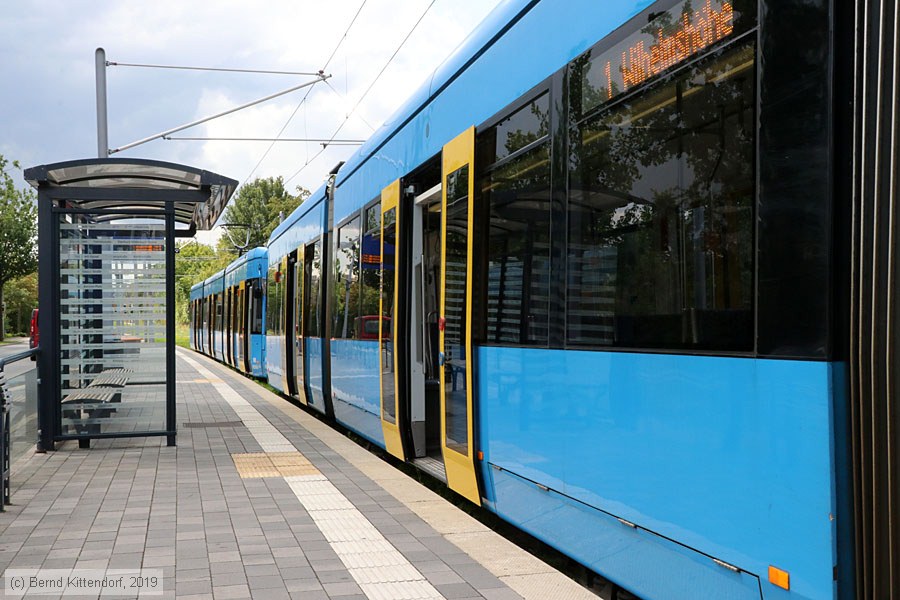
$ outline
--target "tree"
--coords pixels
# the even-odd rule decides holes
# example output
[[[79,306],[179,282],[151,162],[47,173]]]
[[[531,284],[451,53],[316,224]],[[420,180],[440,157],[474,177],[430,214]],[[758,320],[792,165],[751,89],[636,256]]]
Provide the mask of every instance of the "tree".
[[[12,177],[5,171],[10,162],[0,154],[0,342],[5,338],[5,322],[3,290],[7,282],[37,270],[37,250],[36,246],[37,226],[37,211],[34,192],[26,189],[17,189]],[[12,168],[20,169],[18,162],[12,161]]]
[[[249,249],[265,245],[270,235],[280,222],[294,211],[311,193],[298,185],[296,195],[291,195],[284,189],[283,177],[259,178],[241,187],[237,192],[225,212],[224,221],[226,225],[247,225],[249,232]],[[237,229],[232,232],[235,242],[243,243],[246,233],[244,229]],[[220,242],[220,249],[233,247],[227,235]]]
[[[7,331],[17,334],[24,334],[28,332],[32,310],[37,307],[38,296],[37,291],[38,284],[37,273],[35,272],[10,281],[5,285],[4,296],[6,307]]]
[[[183,324],[189,322],[188,309],[191,287],[226,267],[232,261],[236,258],[234,253],[198,243],[188,242],[179,246],[175,261],[176,303],[176,322]]]

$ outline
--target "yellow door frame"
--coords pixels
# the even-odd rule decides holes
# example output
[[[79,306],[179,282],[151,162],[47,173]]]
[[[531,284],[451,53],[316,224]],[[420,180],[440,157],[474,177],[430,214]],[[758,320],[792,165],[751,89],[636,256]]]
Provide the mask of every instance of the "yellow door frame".
[[[383,380],[384,368],[383,359],[385,354],[382,350],[385,342],[383,338],[385,310],[383,293],[380,294],[379,305],[379,373],[381,421],[386,450],[392,455],[400,459],[405,460],[400,430],[400,419],[398,351],[399,346],[397,332],[398,323],[396,318],[399,298],[399,265],[397,259],[399,255],[399,235],[395,237],[393,276],[394,280],[393,295],[393,305],[391,329],[393,333],[390,343],[392,344],[394,391],[394,424],[385,418],[385,396]],[[384,265],[385,250],[384,245],[384,215],[394,208],[396,215],[396,232],[399,234],[400,226],[400,179],[383,189],[381,196],[381,254],[380,267],[382,282],[386,276]]]
[[[465,313],[466,317],[465,351],[466,363],[465,370],[467,417],[467,453],[463,454],[447,445],[446,424],[446,383],[443,369],[440,377],[441,441],[448,486],[459,494],[480,506],[481,499],[474,461],[474,439],[473,418],[474,398],[473,357],[471,336],[473,267],[474,171],[475,127],[471,127],[443,146],[442,160],[441,251],[440,315],[442,319],[446,319],[446,254],[448,199],[448,176],[462,168],[468,166],[468,179],[466,285]],[[439,327],[439,347],[443,355],[445,339],[445,327]]]

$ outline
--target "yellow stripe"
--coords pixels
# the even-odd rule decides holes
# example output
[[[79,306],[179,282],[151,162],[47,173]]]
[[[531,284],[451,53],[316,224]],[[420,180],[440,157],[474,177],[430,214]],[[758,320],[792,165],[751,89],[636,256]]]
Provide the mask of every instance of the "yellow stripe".
[[[399,202],[400,194],[400,180],[398,179],[383,190],[381,198],[381,211],[382,215],[381,230],[381,271],[384,278],[384,232],[385,222],[384,215],[392,209],[396,209],[394,268],[394,310],[391,316],[394,334],[391,342],[393,346],[394,396],[394,424],[384,419],[384,396],[383,375],[384,371],[382,346],[384,329],[382,321],[385,314],[383,303],[383,295],[380,294],[379,333],[379,379],[381,403],[381,417],[385,446],[389,453],[401,460],[405,460],[400,433],[399,422],[400,416],[398,392],[400,388],[399,383],[399,370],[397,366],[398,349],[396,311],[398,305],[399,291],[399,244],[400,218]]]
[[[471,127],[444,146],[442,156],[442,205],[441,268],[440,313],[443,318],[446,314],[446,252],[448,175],[468,165],[467,242],[466,293],[466,329],[465,333],[467,426],[467,455],[447,447],[446,432],[446,383],[442,372],[440,379],[441,401],[441,432],[442,448],[449,487],[476,504],[481,504],[474,464],[473,391],[473,365],[471,332],[473,273],[474,178],[474,165],[475,127]],[[444,331],[440,331],[440,350],[444,350]]]

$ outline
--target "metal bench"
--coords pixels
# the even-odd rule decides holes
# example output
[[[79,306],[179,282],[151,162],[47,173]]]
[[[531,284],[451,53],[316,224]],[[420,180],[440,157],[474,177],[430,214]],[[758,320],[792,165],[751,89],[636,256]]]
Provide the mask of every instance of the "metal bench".
[[[124,368],[113,368],[103,370],[82,390],[71,392],[62,401],[62,417],[76,420],[90,420],[108,418],[117,410],[109,405],[121,403],[122,397],[122,390],[128,383],[128,376],[134,371]],[[68,424],[77,434],[90,436],[101,433],[101,424],[96,422]],[[90,448],[90,438],[79,439],[79,448]]]
[[[107,418],[116,410],[108,405],[121,402],[121,392],[97,387],[68,394],[62,401],[62,415],[63,419],[86,420]],[[76,423],[67,424],[77,435],[95,435],[101,433],[101,424],[96,422],[82,423]],[[90,438],[79,439],[79,448],[90,448]]]

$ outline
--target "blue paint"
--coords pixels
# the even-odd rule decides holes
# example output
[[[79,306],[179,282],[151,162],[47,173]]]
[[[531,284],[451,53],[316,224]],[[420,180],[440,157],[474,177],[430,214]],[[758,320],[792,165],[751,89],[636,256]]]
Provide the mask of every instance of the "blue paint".
[[[232,288],[247,280],[255,280],[256,285],[261,287],[266,277],[268,265],[268,250],[264,247],[252,249],[230,263],[224,270],[224,289]],[[264,361],[265,333],[250,334],[249,348],[250,356],[251,374],[257,377],[265,377]],[[239,357],[240,337],[235,330],[232,340],[232,346],[235,350],[235,356]],[[263,301],[262,322],[265,323],[265,301]],[[243,370],[242,360],[237,363],[237,369]]]
[[[284,340],[281,336],[267,336],[265,338],[265,355],[267,359],[265,367],[266,369],[266,375],[269,385],[281,392],[286,394],[286,390],[283,389],[282,378],[284,372],[281,362]]]
[[[823,598],[832,596],[833,532],[831,421],[831,372],[828,363],[602,352],[562,351],[487,347],[477,349],[481,433],[487,462],[765,578],[770,564],[790,572],[794,597]],[[553,543],[567,553],[575,553],[578,536],[559,535]],[[600,557],[577,556],[590,565]],[[505,517],[503,499],[497,500],[498,510]]]
[[[855,569],[854,536],[852,460],[849,380],[848,365],[844,363],[832,364],[833,427],[832,438],[834,442],[833,452],[835,457],[835,466],[833,486],[833,500],[836,506],[835,537],[835,552],[838,575],[835,592],[837,598],[852,598],[855,593],[856,574]]]
[[[322,338],[311,338],[305,338],[305,345],[304,360],[306,364],[307,381],[306,382],[308,405],[314,408],[321,413],[325,414],[323,364],[323,354],[322,350],[323,342]]]
[[[206,297],[217,294],[224,294],[224,280],[224,269],[206,279],[203,286],[204,293]],[[224,361],[224,329],[214,329],[212,332],[212,346],[210,354],[218,360]],[[215,304],[210,302],[209,309],[211,315],[215,310]]]
[[[680,600],[686,598],[725,600],[760,600],[759,580],[755,575],[733,572],[713,562],[710,558],[642,529],[629,527],[612,516],[580,503],[551,490],[546,492],[533,484],[505,471],[495,471],[494,478],[497,511],[518,526],[557,548],[561,539],[565,541],[567,552],[617,584],[621,585],[644,600]]]
[[[331,353],[331,388],[335,417],[338,422],[381,447],[385,447],[380,418],[380,391],[378,341],[364,340],[334,339],[330,341]]]
[[[445,144],[472,125],[479,125],[505,106],[514,101],[646,7],[647,0],[630,0],[604,4],[601,9],[593,0],[544,0],[532,8],[500,39],[485,48],[500,29],[529,6],[527,0],[510,0],[498,6],[452,56],[446,60],[402,108],[351,157],[338,173],[334,215],[337,223],[377,196],[383,188],[439,153]],[[480,53],[479,59],[463,72],[463,66]]]
[[[323,208],[326,203],[325,189],[323,185],[297,208],[280,224],[273,231],[267,244],[270,258],[270,264],[274,264],[278,260],[302,244],[320,235],[323,230]]]

